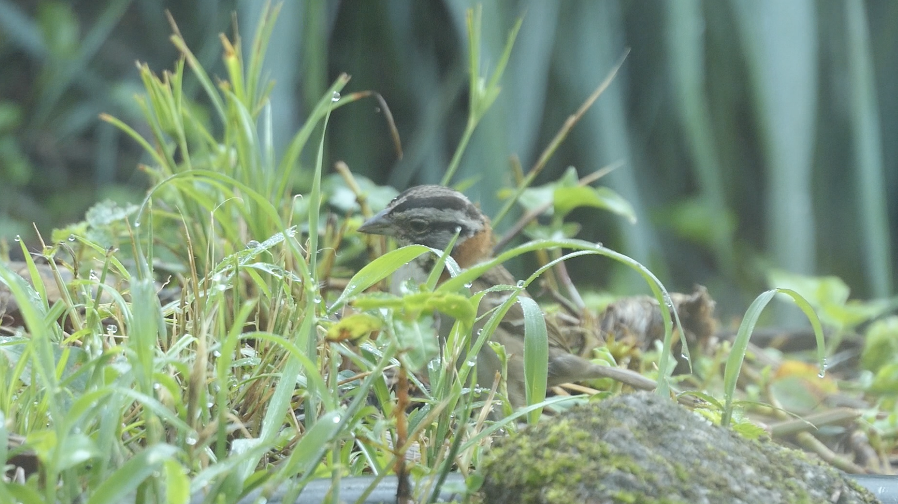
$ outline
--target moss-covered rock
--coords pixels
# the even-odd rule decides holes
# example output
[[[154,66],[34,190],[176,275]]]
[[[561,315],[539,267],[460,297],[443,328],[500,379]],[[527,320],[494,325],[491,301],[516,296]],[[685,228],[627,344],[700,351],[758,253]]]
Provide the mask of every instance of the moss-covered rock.
[[[878,502],[874,496],[837,470],[796,451],[768,442],[747,440],[729,430],[716,426],[673,402],[647,392],[621,396],[575,409],[497,442],[483,467],[485,480],[481,490],[483,502],[494,503],[710,503],[836,503],[841,504]]]

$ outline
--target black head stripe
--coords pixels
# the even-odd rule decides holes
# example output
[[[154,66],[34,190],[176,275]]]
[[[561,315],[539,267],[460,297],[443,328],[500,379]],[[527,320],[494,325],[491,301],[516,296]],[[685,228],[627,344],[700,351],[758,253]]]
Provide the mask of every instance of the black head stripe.
[[[394,207],[393,211],[399,213],[418,208],[431,208],[437,210],[464,210],[469,206],[468,202],[456,196],[427,196],[423,197],[413,196],[409,196],[403,201],[399,203]]]

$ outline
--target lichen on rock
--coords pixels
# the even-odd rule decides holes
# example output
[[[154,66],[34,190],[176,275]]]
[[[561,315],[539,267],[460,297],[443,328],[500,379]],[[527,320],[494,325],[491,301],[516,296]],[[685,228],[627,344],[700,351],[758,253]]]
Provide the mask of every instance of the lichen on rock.
[[[484,482],[480,492],[483,502],[496,503],[709,503],[823,503],[846,504],[879,502],[873,495],[837,470],[798,451],[785,448],[772,442],[747,440],[730,430],[714,425],[674,402],[649,393],[636,393],[582,406],[498,441],[482,467]]]

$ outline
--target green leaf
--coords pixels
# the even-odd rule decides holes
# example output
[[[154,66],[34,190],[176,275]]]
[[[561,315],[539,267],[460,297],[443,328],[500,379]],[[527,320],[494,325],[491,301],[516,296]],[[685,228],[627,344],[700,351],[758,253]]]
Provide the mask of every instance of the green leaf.
[[[428,313],[413,319],[406,319],[402,317],[395,318],[393,324],[394,332],[400,348],[399,358],[410,371],[418,371],[438,355],[439,351],[438,337],[433,316]]]
[[[879,369],[876,373],[873,380],[868,389],[869,393],[894,397],[898,391],[898,362],[890,362]]]
[[[724,374],[724,386],[725,404],[721,419],[721,426],[728,426],[732,417],[734,396],[738,378],[752,332],[763,310],[777,293],[788,295],[805,314],[808,318],[814,330],[818,348],[818,357],[821,378],[825,370],[825,352],[824,337],[821,324],[810,303],[794,290],[781,288],[776,288],[767,291],[758,296],[749,307],[745,314],[735,337],[731,351],[726,363]]]
[[[46,502],[43,496],[40,494],[33,488],[29,486],[12,483],[6,483],[4,489],[0,489],[0,493],[4,490],[8,491],[13,498],[15,502],[25,504],[42,504]]]
[[[864,346],[860,362],[862,368],[875,373],[884,366],[892,362],[898,362],[898,316],[891,316],[872,323],[866,331],[864,339]]]
[[[566,222],[559,226],[555,225],[544,226],[534,225],[527,226],[523,231],[526,236],[533,240],[553,240],[573,238],[578,235],[582,227],[579,223],[573,222]]]
[[[631,224],[635,224],[637,220],[635,212],[629,202],[616,192],[606,187],[595,188],[587,186],[576,186],[556,189],[553,194],[555,211],[562,218],[576,208],[583,207],[591,207],[604,209],[628,219]]]
[[[448,315],[462,322],[467,328],[472,326],[476,314],[476,308],[468,297],[462,294],[447,292],[437,292],[428,294],[425,304],[425,309],[438,311]]]
[[[166,460],[163,464],[165,476],[166,488],[166,502],[170,504],[186,504],[190,499],[190,482],[184,467],[175,460]]]
[[[468,327],[470,327],[476,314],[476,310],[472,302],[464,295],[452,292],[418,292],[399,297],[394,295],[382,293],[373,293],[358,297],[352,303],[355,308],[361,310],[374,310],[383,308],[402,311],[410,317],[414,317],[423,312],[439,311],[459,320]]]
[[[375,316],[365,313],[355,313],[343,318],[327,329],[327,339],[331,341],[338,341],[349,340],[355,342],[361,338],[381,329],[383,323],[381,319]]]
[[[322,179],[322,191],[326,196],[328,203],[343,213],[357,212],[361,209],[355,192],[347,186],[343,177],[338,174],[332,174]],[[384,208],[397,196],[398,191],[391,186],[384,186],[378,185],[366,177],[356,174],[354,178],[359,188],[365,196],[368,205],[372,208]]]
[[[738,378],[752,332],[757,321],[764,308],[775,296],[776,290],[770,290],[759,295],[749,307],[738,330],[727,360],[724,373],[724,386],[725,404],[721,419],[721,426],[729,426],[732,413],[732,404]]]
[[[115,202],[110,200],[106,200],[93,206],[85,213],[85,219],[90,226],[97,227],[102,227],[125,219],[138,211],[139,207],[133,204],[127,204],[122,207]]]
[[[281,474],[287,477],[291,477],[300,474],[307,475],[312,474],[323,456],[327,446],[336,436],[345,425],[340,411],[332,411],[322,415],[314,425],[303,435],[288,459],[282,466]]]
[[[351,298],[389,276],[402,266],[421,255],[432,250],[424,245],[410,245],[389,252],[369,263],[355,274],[350,280],[344,290],[330,308],[327,313],[333,314]]]
[[[750,440],[756,440],[769,435],[769,433],[762,427],[748,420],[743,420],[735,423],[732,427],[734,431],[743,437]]]
[[[518,301],[523,309],[525,334],[524,349],[525,390],[526,396],[526,401],[528,405],[542,402],[545,398],[546,394],[548,371],[548,359],[549,351],[547,330],[544,315],[536,302],[528,297],[519,297]],[[541,409],[536,409],[528,413],[528,423],[535,424],[540,417]]]
[[[174,458],[179,451],[174,446],[166,444],[156,444],[136,454],[102,482],[94,493],[88,498],[87,504],[112,504],[127,501],[130,494],[134,492],[143,481],[161,469],[164,463]]]
[[[678,235],[684,238],[709,247],[714,247],[721,233],[726,236],[732,236],[736,229],[737,220],[733,212],[727,209],[723,211],[718,210],[709,205],[705,200],[698,198],[691,198],[680,201],[664,212],[664,218]],[[732,239],[727,238],[727,244],[732,243]]]
[[[814,306],[820,308],[830,305],[844,305],[849,298],[850,288],[843,280],[835,276],[821,276],[817,277],[792,273],[784,270],[774,269],[767,273],[768,285],[788,288],[798,292]]]
[[[522,207],[528,211],[532,211],[541,207],[552,204],[555,200],[555,191],[562,188],[569,188],[576,187],[579,183],[579,178],[575,168],[569,166],[561,177],[549,183],[542,185],[528,188],[523,191],[517,201]],[[499,197],[503,199],[512,198],[515,192],[513,189],[505,189],[499,192]],[[548,212],[552,212],[551,206]]]
[[[62,60],[77,52],[80,39],[79,22],[71,4],[66,2],[52,1],[50,2],[41,2],[38,9],[37,16],[46,46],[50,53],[51,57]]]
[[[71,468],[88,460],[103,455],[98,449],[93,440],[89,437],[83,434],[71,434],[64,438],[63,445],[56,447],[59,449],[58,466],[59,470],[63,470]]]

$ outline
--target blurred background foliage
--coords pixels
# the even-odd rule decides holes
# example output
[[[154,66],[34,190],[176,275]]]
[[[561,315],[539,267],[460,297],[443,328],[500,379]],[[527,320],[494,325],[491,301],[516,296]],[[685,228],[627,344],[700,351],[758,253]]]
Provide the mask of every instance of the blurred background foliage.
[[[594,209],[577,211],[568,219],[582,223],[581,238],[602,242],[647,264],[671,290],[689,290],[694,283],[707,285],[725,313],[739,313],[765,285],[771,267],[811,275],[838,275],[851,286],[853,298],[893,296],[898,197],[898,2],[887,0],[820,2],[809,0],[638,0],[566,1],[505,1],[484,3],[482,60],[485,73],[495,66],[512,25],[523,15],[524,21],[502,83],[502,93],[474,135],[454,181],[472,185],[465,191],[492,215],[500,208],[499,190],[514,183],[510,159],[517,158],[526,171],[569,116],[597,86],[629,47],[630,52],[617,78],[576,127],[535,183],[548,183],[573,165],[581,177],[619,161],[624,166],[598,182],[619,191],[636,208],[637,224]],[[70,0],[0,0],[0,236],[33,238],[32,221],[48,237],[50,228],[78,220],[96,200],[137,201],[145,194],[147,180],[136,167],[142,159],[140,147],[97,115],[108,112],[144,132],[134,94],[143,91],[134,62],[146,62],[156,73],[172,67],[177,57],[164,11],[169,9],[187,42],[205,67],[222,76],[220,32],[231,32],[235,21],[249,41],[263,4],[261,0]],[[476,3],[462,0],[333,2],[286,0],[265,61],[276,86],[271,96],[276,145],[283,147],[330,83],[342,71],[354,77],[345,91],[372,90],[381,93],[390,107],[403,142],[405,156],[398,160],[383,116],[373,99],[339,109],[329,124],[326,164],[343,159],[355,173],[398,188],[440,180],[467,121],[467,41],[464,11]],[[570,267],[582,285],[628,293],[643,287],[622,271],[574,262]],[[197,82],[190,80],[185,89],[200,98]]]

